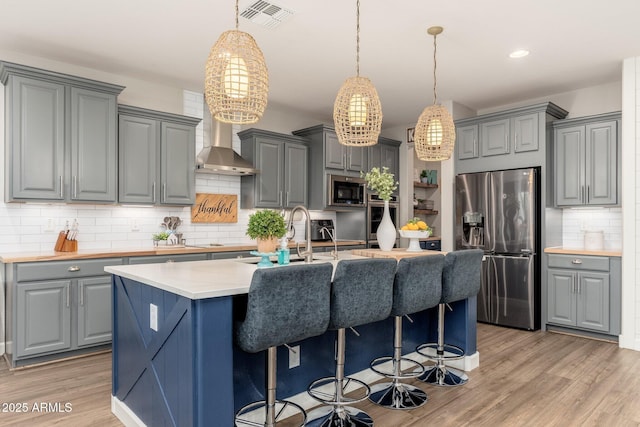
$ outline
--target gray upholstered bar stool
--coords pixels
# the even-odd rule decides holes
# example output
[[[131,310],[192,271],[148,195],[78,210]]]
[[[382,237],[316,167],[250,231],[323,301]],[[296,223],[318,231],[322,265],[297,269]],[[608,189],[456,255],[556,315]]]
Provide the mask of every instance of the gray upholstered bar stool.
[[[479,249],[451,251],[445,255],[442,279],[442,294],[438,310],[438,334],[437,343],[429,343],[418,346],[415,351],[437,363],[429,367],[419,379],[430,384],[442,386],[456,386],[465,384],[468,380],[468,376],[462,371],[446,366],[444,362],[464,358],[464,350],[457,346],[444,343],[444,321],[446,304],[476,296],[480,289],[481,283],[481,270],[483,251]]]
[[[368,414],[350,405],[366,400],[370,391],[368,385],[361,381],[344,375],[346,337],[345,329],[386,319],[389,315],[392,306],[393,292],[393,284],[397,262],[393,259],[368,259],[344,260],[337,262],[331,293],[331,316],[328,329],[337,330],[337,343],[335,377],[329,377],[316,380],[309,386],[308,391],[311,396],[326,405],[309,412],[307,426],[337,427],[373,426],[373,421]],[[350,392],[351,382],[365,390],[357,396],[344,396]]]
[[[291,402],[276,400],[276,364],[277,346],[323,334],[327,329],[330,316],[330,300],[331,278],[333,266],[329,263],[290,266],[266,269],[257,269],[254,273],[248,294],[246,317],[235,327],[235,340],[239,347],[246,352],[254,353],[267,350],[265,380],[265,400],[251,403],[242,408],[236,413],[235,426],[260,426],[273,427],[281,416],[289,416],[292,407],[302,414],[302,426],[306,420],[306,413],[300,406]]]
[[[369,399],[374,403],[392,409],[413,409],[427,402],[427,394],[419,388],[401,382],[401,380],[418,377],[424,373],[424,367],[418,361],[402,356],[402,324],[403,316],[411,314],[435,307],[439,304],[441,298],[442,280],[442,271],[445,257],[441,254],[435,254],[409,258],[403,258],[398,263],[394,284],[393,304],[391,314],[394,318],[394,355],[378,358],[372,361],[370,366],[373,371],[393,381],[372,385]],[[390,361],[392,366],[387,366]]]

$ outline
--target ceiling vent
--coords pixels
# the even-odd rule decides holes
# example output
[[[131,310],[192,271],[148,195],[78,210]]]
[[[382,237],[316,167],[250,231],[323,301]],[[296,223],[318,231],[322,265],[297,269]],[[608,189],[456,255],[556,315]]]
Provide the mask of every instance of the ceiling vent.
[[[239,15],[248,20],[257,24],[271,29],[275,28],[290,18],[295,13],[293,11],[266,1],[260,0],[253,3],[241,12]]]

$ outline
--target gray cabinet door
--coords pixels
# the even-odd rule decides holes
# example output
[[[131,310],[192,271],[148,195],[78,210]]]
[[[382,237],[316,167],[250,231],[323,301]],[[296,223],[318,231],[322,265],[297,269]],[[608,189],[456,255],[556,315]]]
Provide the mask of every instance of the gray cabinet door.
[[[576,273],[569,270],[549,269],[548,274],[547,311],[547,318],[548,322],[560,325],[572,326],[576,326],[576,304],[575,289]]]
[[[158,167],[160,159],[159,150],[159,124],[156,120],[140,117],[120,115],[119,120],[119,184],[118,201],[122,203],[153,203],[157,202],[158,182]]]
[[[164,204],[181,205],[192,205],[195,201],[195,130],[193,126],[166,122],[161,123],[161,166],[160,170],[161,188],[160,202]]]
[[[103,276],[94,278],[78,279],[77,284],[77,305],[78,309],[77,318],[77,347],[107,343],[112,340],[111,305],[111,276]]]
[[[335,132],[329,131],[325,131],[324,137],[325,139],[325,168],[343,170],[345,169],[346,153],[346,146],[341,145]]]
[[[10,75],[10,82],[7,86],[8,90],[6,108],[11,110],[10,115],[11,119],[7,123],[7,149],[10,154],[12,172],[10,185],[11,193],[7,199],[34,199],[63,200],[65,196],[63,179],[64,172],[65,118],[65,89],[64,85]]]
[[[71,87],[71,189],[70,200],[82,201],[115,202],[117,189],[117,162],[116,115],[116,95]]]
[[[610,316],[609,304],[610,290],[608,273],[582,272],[578,276],[577,311],[576,325],[580,327],[603,332],[609,332],[609,320]]]
[[[576,126],[556,130],[555,136],[554,151],[555,201],[557,206],[575,206],[584,204],[584,191],[585,173],[584,169],[585,161],[585,126]]]
[[[539,147],[539,121],[537,113],[535,113],[512,118],[512,140],[514,144],[514,152],[538,151]]]
[[[367,166],[367,149],[364,147],[347,147],[346,154],[347,152],[346,161],[346,170],[352,172],[356,172],[365,171]]]
[[[284,166],[283,170],[284,174],[284,200],[283,207],[288,208],[292,208],[298,205],[308,206],[308,172],[307,168],[308,160],[308,150],[307,146],[295,144],[284,144]]]
[[[283,180],[284,173],[283,168],[283,155],[284,145],[279,141],[264,139],[261,138],[256,140],[255,155],[255,167],[260,170],[254,189],[255,193],[254,197],[255,203],[255,207],[262,208],[281,208],[284,196],[283,193],[284,189]]]
[[[478,143],[478,125],[471,125],[457,128],[456,131],[457,139],[456,143],[457,147],[457,155],[459,160],[476,158],[479,156]]]
[[[71,348],[71,320],[70,293],[71,281],[66,280],[62,281],[48,281],[33,283],[20,284],[16,286],[16,347],[15,352],[17,357],[28,356],[65,350]]]
[[[396,179],[398,179],[399,167],[399,149],[397,146],[385,144],[380,142],[378,144],[368,147],[367,159],[368,163],[366,170],[371,170],[371,168],[376,167],[380,168],[387,167],[390,173],[393,173]]]
[[[503,119],[480,124],[480,143],[482,156],[487,156],[508,154],[510,151],[509,143],[510,129],[510,119]]]
[[[587,193],[586,198],[588,204],[601,205],[617,204],[617,122],[615,121],[604,122],[586,125],[585,135],[586,141],[586,166],[585,170],[586,180],[586,189]]]

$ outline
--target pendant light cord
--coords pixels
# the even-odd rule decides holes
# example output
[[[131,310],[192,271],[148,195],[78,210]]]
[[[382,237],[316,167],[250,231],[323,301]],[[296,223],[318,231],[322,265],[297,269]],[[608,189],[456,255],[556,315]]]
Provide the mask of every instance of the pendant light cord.
[[[434,64],[433,73],[433,78],[434,84],[433,88],[434,100],[434,105],[438,104],[437,103],[436,81],[436,67],[437,63],[436,58],[437,45],[436,40],[437,35],[435,33],[434,35],[434,49],[433,60]]]
[[[239,0],[236,0],[235,5],[235,27],[237,31],[239,28],[239,5],[238,7]]]
[[[357,0],[357,14],[356,39],[356,74],[359,78],[360,65],[359,67],[360,51],[360,0]]]

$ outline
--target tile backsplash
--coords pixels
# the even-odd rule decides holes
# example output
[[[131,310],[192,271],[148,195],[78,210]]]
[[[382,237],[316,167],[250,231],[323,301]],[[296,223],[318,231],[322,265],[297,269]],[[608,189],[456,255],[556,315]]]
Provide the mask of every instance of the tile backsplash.
[[[563,248],[580,249],[584,247],[584,231],[598,231],[602,230],[604,233],[604,250],[621,250],[622,246],[622,209],[618,207],[614,208],[585,208],[563,209],[562,224],[563,222]]]
[[[237,223],[191,224],[191,207],[156,207],[113,205],[26,203],[8,203],[0,202],[0,253],[40,251],[49,251],[53,249],[59,231],[65,227],[66,220],[71,224],[75,218],[79,224],[78,244],[80,250],[130,248],[152,248],[151,235],[163,229],[160,224],[165,216],[178,216],[184,221],[178,229],[189,244],[230,243],[253,243],[245,234],[249,216],[254,210],[238,209]],[[229,194],[240,195],[240,177],[236,176],[196,174],[196,193]],[[203,117],[203,94],[194,92],[184,91],[184,115]],[[201,122],[196,129],[196,154],[203,148],[203,127]],[[304,222],[295,221],[296,241],[304,238]],[[335,213],[316,211],[311,212],[312,218],[326,218],[335,220]],[[233,148],[239,151],[240,143],[234,128]]]

